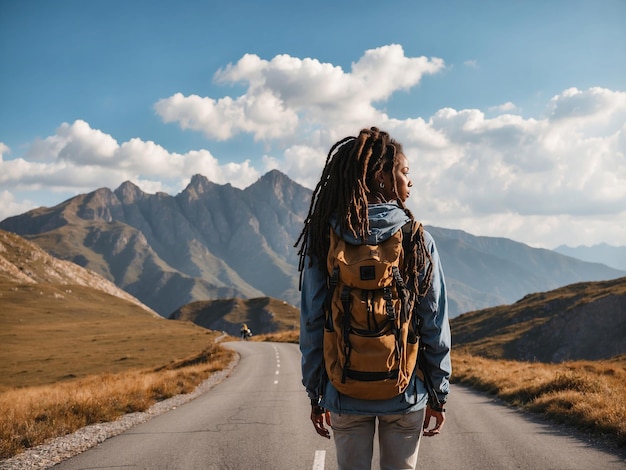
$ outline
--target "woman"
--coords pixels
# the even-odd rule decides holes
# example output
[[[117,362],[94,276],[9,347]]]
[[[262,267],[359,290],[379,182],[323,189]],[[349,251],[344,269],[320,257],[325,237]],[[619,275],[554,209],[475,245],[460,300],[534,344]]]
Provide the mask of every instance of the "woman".
[[[311,401],[311,418],[317,434],[330,439],[330,431],[325,425],[332,427],[339,469],[369,469],[371,465],[375,428],[378,424],[381,469],[416,468],[421,434],[432,436],[440,432],[445,420],[443,405],[448,398],[450,369],[450,334],[448,322],[446,288],[440,260],[432,237],[420,227],[411,240],[409,253],[405,252],[403,273],[416,299],[414,317],[419,323],[420,342],[424,348],[420,353],[426,382],[431,388],[430,398],[425,383],[414,374],[404,392],[392,398],[383,400],[363,400],[340,394],[325,376],[323,343],[325,315],[323,306],[326,295],[329,275],[326,269],[330,227],[346,241],[352,244],[378,244],[415,220],[405,205],[412,186],[409,176],[409,164],[401,146],[385,132],[374,127],[360,131],[359,137],[348,137],[338,142],[330,149],[321,178],[313,193],[309,213],[298,241],[302,290],[300,346],[302,357],[303,384]],[[432,417],[435,421],[434,427],[428,428]]]

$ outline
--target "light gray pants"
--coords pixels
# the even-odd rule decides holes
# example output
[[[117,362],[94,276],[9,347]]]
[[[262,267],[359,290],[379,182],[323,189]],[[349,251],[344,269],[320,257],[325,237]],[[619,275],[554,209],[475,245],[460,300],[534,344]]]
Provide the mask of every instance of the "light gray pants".
[[[418,454],[422,433],[422,427],[425,414],[425,409],[414,412],[394,415],[368,416],[331,413],[331,419],[339,470],[371,470],[376,421],[378,420],[378,428],[381,470],[412,470],[416,468]]]

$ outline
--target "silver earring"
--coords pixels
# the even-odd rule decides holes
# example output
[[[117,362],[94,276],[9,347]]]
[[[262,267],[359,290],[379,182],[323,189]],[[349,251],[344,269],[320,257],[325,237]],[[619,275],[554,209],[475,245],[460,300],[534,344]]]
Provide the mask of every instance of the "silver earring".
[[[380,184],[380,188],[383,189],[385,185],[384,184],[382,181]]]

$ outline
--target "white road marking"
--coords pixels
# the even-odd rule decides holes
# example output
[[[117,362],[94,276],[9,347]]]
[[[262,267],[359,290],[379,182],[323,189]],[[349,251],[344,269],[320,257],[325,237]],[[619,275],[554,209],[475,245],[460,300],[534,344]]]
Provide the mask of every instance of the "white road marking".
[[[315,453],[314,461],[313,465],[312,470],[324,470],[325,462],[325,451],[323,450],[317,450]]]
[[[275,353],[276,358],[277,366],[278,369],[280,368],[280,357],[278,349],[276,346],[273,346]],[[275,375],[279,375],[279,370],[277,370],[275,371]],[[274,383],[276,385],[278,384],[278,380],[275,380]]]

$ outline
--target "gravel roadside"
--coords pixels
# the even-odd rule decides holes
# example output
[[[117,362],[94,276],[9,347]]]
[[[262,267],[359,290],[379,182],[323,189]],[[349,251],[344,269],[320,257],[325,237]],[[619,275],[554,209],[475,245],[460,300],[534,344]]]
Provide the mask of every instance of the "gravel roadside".
[[[199,385],[194,391],[188,394],[181,394],[154,404],[147,411],[127,414],[113,422],[101,423],[87,426],[71,434],[52,439],[46,443],[30,449],[11,458],[0,461],[0,470],[23,470],[48,469],[61,462],[89,449],[109,438],[122,433],[132,427],[173,409],[205,393],[227,377],[238,363],[240,357],[236,355],[234,360],[223,370],[213,374]]]

